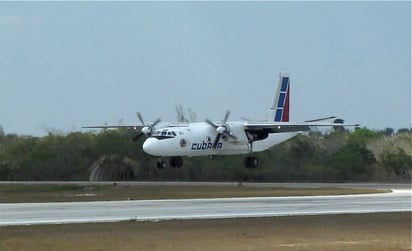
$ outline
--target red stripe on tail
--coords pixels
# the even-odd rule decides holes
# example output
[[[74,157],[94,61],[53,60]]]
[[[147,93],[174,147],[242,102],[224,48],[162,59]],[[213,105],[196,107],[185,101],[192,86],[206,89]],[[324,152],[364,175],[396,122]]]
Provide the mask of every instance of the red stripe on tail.
[[[289,122],[289,97],[290,89],[290,85],[289,85],[287,90],[285,103],[284,106],[283,110],[282,119],[281,121],[284,122]]]

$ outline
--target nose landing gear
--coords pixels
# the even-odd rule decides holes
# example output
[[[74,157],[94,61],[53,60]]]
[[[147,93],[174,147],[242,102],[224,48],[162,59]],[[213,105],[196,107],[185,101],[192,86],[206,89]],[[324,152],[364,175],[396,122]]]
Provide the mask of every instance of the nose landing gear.
[[[158,159],[157,163],[157,167],[158,169],[162,169],[166,168],[167,164],[166,163],[163,159]]]

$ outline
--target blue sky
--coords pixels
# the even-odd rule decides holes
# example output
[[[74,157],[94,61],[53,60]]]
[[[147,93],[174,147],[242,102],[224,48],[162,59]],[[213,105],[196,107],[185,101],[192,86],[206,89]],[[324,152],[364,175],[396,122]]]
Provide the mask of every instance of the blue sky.
[[[207,118],[218,121],[222,119],[227,109],[231,110],[230,120],[239,120],[241,116],[256,119],[266,118],[276,87],[280,70],[291,74],[291,120],[298,121],[332,115],[344,118],[346,122],[353,122],[374,129],[411,127],[411,2],[362,2],[0,2],[0,124],[7,133],[46,135],[46,128],[67,132],[78,130],[84,125],[109,123],[114,125],[121,119],[126,123],[137,122],[135,112],[140,111],[147,121],[160,117],[164,121],[174,121],[176,117],[175,106],[179,104],[196,112],[198,122]]]

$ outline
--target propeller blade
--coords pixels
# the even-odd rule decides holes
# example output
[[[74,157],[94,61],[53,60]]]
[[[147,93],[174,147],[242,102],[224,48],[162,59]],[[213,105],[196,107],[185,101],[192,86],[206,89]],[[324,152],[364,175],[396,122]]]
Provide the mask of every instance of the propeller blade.
[[[237,137],[227,132],[224,132],[225,136],[229,137],[235,140],[237,140]]]
[[[159,118],[149,126],[146,126],[146,125],[140,112],[137,112],[136,114],[143,127],[140,132],[140,133],[133,137],[133,141],[137,141],[142,135],[151,136],[153,128],[162,120]]]
[[[141,112],[138,112],[136,113],[139,120],[142,124],[144,127],[145,125],[144,120],[143,119],[140,113]]]
[[[153,121],[153,123],[150,127],[152,128],[156,126],[161,120],[159,117],[154,123]]]
[[[208,119],[207,118],[205,122],[207,123],[216,129],[218,126],[216,125]]]
[[[221,136],[221,134],[217,134],[216,138],[213,144],[213,148],[216,148]]]
[[[230,114],[230,111],[228,110],[225,115],[223,122],[224,123],[226,123],[228,118]]]
[[[306,122],[316,122],[325,120],[337,118],[335,116],[331,116],[329,117],[321,118],[309,120],[303,121]]]
[[[217,133],[217,135],[215,139],[213,144],[213,148],[216,148],[219,142],[222,135],[224,135],[231,138],[236,140],[238,138],[228,132],[228,125],[226,125],[226,123],[229,117],[230,113],[230,111],[228,110],[225,115],[223,121],[222,120],[223,124],[224,125],[218,126],[208,119],[205,120],[205,122],[216,129]]]

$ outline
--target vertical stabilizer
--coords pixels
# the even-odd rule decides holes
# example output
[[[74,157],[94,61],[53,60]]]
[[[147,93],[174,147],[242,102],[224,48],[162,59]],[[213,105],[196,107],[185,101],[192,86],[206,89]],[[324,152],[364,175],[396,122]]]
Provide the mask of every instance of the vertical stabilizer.
[[[279,82],[277,91],[273,101],[273,103],[270,109],[270,121],[281,122],[288,122],[289,120],[289,113],[290,91],[290,78],[288,74],[282,72],[279,76]]]

